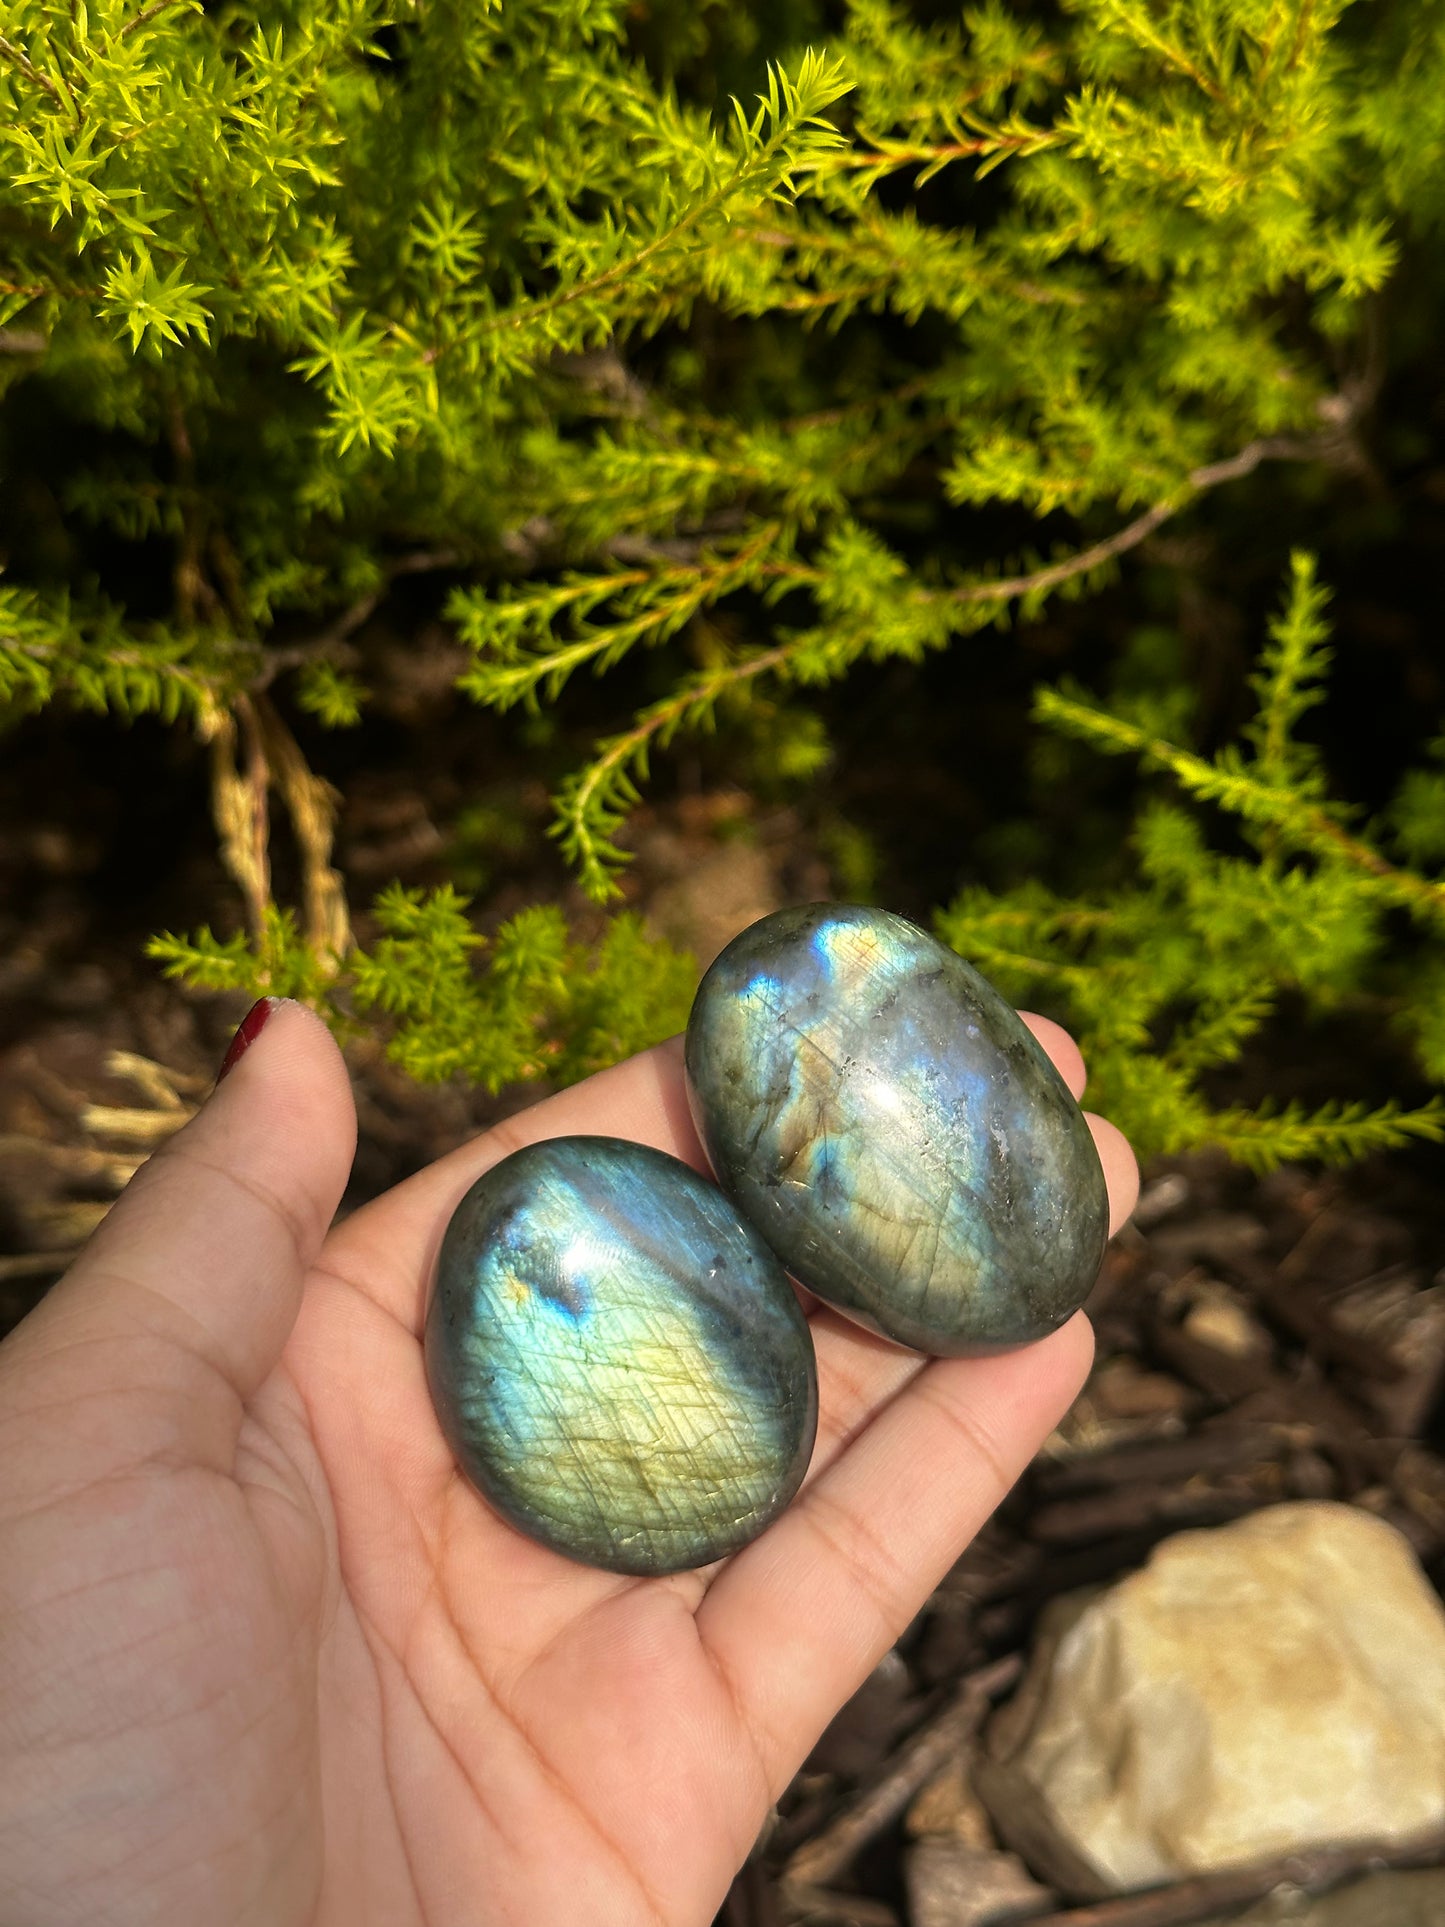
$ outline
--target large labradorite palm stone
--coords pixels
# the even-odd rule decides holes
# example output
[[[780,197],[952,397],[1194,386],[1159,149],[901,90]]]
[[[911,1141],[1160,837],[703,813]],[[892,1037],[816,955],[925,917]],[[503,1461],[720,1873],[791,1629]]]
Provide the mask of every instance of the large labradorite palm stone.
[[[972,967],[905,919],[876,909],[828,904],[778,912],[749,927],[723,951],[702,981],[688,1025],[685,1061],[695,1118],[720,1184],[801,1284],[851,1317],[901,1343],[935,1354],[985,1353],[1034,1341],[1062,1323],[1082,1303],[1097,1273],[1107,1236],[1108,1205],[1101,1165],[1087,1123],[1045,1053],[1012,1009]]]
[[[440,1425],[462,1469],[498,1512],[527,1534],[576,1560],[627,1574],[658,1574],[697,1567],[734,1551],[760,1533],[795,1493],[807,1465],[818,1416],[811,1338],[792,1286],[777,1259],[716,1188],[685,1164],[649,1147],[606,1137],[566,1137],[526,1147],[495,1166],[467,1191],[444,1235],[425,1333],[425,1366]]]

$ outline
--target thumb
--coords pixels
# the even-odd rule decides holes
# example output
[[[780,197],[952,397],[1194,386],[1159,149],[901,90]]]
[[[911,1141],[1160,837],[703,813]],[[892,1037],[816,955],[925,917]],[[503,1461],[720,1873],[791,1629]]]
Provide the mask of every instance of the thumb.
[[[137,1173],[80,1258],[3,1349],[22,1388],[44,1361],[63,1370],[66,1400],[84,1412],[91,1394],[105,1394],[94,1445],[106,1458],[167,1454],[230,1469],[245,1405],[275,1366],[297,1316],[305,1274],[326,1235],[349,1173],[355,1142],[355,1113],[345,1064],[321,1020],[294,1002],[272,998],[256,1006],[243,1024],[217,1087],[198,1114]]]

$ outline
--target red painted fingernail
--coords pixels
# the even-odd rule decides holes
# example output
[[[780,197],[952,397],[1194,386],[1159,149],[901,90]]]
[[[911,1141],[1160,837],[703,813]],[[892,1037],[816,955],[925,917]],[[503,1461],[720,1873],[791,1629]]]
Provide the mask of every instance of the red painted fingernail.
[[[240,1024],[224,1057],[216,1081],[218,1085],[257,1039],[280,999],[267,997],[255,1003]]]

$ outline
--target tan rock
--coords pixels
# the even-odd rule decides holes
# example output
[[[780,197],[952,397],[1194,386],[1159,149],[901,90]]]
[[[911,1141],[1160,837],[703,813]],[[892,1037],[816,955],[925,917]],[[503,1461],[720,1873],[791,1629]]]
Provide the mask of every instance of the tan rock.
[[[1092,1374],[1088,1388],[1100,1410],[1109,1416],[1126,1420],[1176,1418],[1192,1402],[1189,1390],[1172,1376],[1143,1369],[1135,1358],[1121,1354],[1104,1362]]]
[[[910,1848],[906,1864],[911,1927],[997,1927],[1041,1913],[1052,1899],[1051,1892],[1034,1881],[1021,1861],[1012,1854],[978,1851],[950,1841],[929,1838]]]
[[[1272,1507],[1224,1528],[1180,1534],[1159,1546],[1143,1570],[1083,1604],[1024,1686],[1032,1710],[1021,1741],[1014,1721],[1007,1759],[1008,1778],[1038,1800],[1038,1812],[1007,1817],[988,1799],[1007,1839],[1047,1827],[1110,1888],[1125,1888],[1278,1854],[1322,1841],[1405,1838],[1445,1821],[1445,1612],[1404,1539],[1388,1525],[1348,1506],[1316,1502]]]
[[[1268,1335],[1250,1314],[1241,1298],[1227,1288],[1212,1282],[1198,1290],[1182,1325],[1187,1336],[1233,1357],[1261,1356],[1270,1350]]]

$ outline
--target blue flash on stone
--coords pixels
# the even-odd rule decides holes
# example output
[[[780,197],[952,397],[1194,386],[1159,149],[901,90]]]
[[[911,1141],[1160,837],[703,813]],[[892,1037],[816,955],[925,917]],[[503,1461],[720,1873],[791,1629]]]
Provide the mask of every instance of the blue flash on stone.
[[[700,987],[688,1026],[685,1061],[694,1116],[720,1184],[801,1284],[858,1321],[910,1347],[944,1355],[994,1351],[1030,1342],[1063,1323],[1085,1298],[1098,1269],[1107,1235],[1108,1205],[1102,1169],[1087,1123],[1046,1055],[1016,1013],[970,965],[903,918],[875,909],[826,904],[775,913],[744,931],[713,964]]]
[[[425,1334],[426,1373],[441,1427],[463,1471],[506,1520],[573,1559],[625,1573],[655,1574],[696,1567],[735,1551],[762,1531],[798,1488],[811,1451],[818,1412],[811,1337],[791,1285],[774,1255],[716,1188],[679,1161],[647,1147],[599,1136],[548,1140],[516,1152],[479,1179],[459,1204],[443,1240]]]

